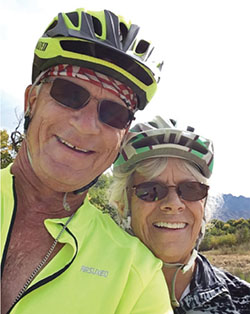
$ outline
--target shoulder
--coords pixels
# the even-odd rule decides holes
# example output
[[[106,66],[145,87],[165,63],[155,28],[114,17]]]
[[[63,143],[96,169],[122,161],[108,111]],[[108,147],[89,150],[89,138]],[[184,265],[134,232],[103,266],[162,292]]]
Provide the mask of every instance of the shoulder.
[[[3,169],[2,168],[0,173],[1,177],[1,197],[2,197],[1,201],[3,202],[5,200],[14,198],[13,197],[13,192],[12,194],[13,186],[13,180],[14,176],[11,173],[11,163],[9,166]]]
[[[212,266],[217,276],[223,280],[224,280],[229,290],[233,293],[235,292],[235,293],[243,296],[247,294],[248,294],[249,298],[249,303],[250,301],[250,283],[249,283],[245,281],[225,270]]]
[[[202,262],[204,269],[202,269],[208,273],[212,278],[210,278],[212,281],[217,282],[224,285],[228,290],[230,295],[233,297],[238,298],[244,298],[248,303],[250,307],[250,283],[249,283],[245,281],[225,270],[217,267],[211,264],[203,255],[199,254],[200,259]]]
[[[166,283],[162,271],[162,262],[154,256],[150,250],[137,238],[130,235],[120,228],[112,218],[108,215],[99,210],[88,201],[86,201],[83,210],[88,210],[88,218],[91,217],[91,220],[88,225],[87,237],[84,248],[85,255],[89,245],[91,245],[91,256],[101,254],[101,261],[103,269],[107,269],[110,274],[119,273],[119,281],[123,288],[123,293],[124,299],[133,299],[137,300],[135,306],[129,313],[137,313],[137,311],[141,313],[157,314],[162,313],[172,313]]]
[[[123,255],[129,256],[131,262],[131,266],[135,268],[138,273],[139,274],[146,271],[149,273],[155,272],[155,270],[160,270],[162,266],[162,262],[157,258],[153,254],[138,238],[129,234],[119,227],[115,221],[111,218],[109,214],[104,213],[100,210],[99,210],[88,201],[88,207],[91,208],[93,216],[93,221],[92,226],[95,227],[96,236],[104,243],[115,250],[120,251],[122,256]]]
[[[9,178],[12,178],[13,175],[11,173],[11,168],[12,164],[9,165],[5,168],[1,169],[1,180],[5,180]]]
[[[250,284],[224,270],[213,266],[203,255],[199,254],[197,258],[197,267],[190,285],[190,293],[181,301],[182,307],[183,307],[193,312],[198,312],[202,308],[207,313],[239,313],[244,314],[249,313],[250,303]]]

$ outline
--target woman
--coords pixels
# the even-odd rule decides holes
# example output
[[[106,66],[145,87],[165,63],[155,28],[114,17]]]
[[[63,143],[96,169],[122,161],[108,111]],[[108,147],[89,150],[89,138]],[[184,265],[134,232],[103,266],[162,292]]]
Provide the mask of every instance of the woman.
[[[180,130],[175,127],[175,121],[171,120],[165,121],[158,116],[152,122],[137,125],[130,131],[135,132],[124,144],[121,153],[114,166],[114,183],[111,194],[111,204],[115,204],[121,215],[123,228],[138,237],[157,257],[163,261],[163,272],[170,291],[172,305],[176,313],[250,313],[250,284],[234,276],[211,265],[206,258],[196,251],[204,234],[205,226],[209,212],[206,206],[209,187],[208,179],[211,175],[213,167],[213,146],[212,142],[193,133],[194,129]]]

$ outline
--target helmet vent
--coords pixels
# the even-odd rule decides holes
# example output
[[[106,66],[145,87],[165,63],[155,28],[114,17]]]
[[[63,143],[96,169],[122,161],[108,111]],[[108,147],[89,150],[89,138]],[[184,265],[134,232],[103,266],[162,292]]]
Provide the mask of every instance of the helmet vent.
[[[206,148],[197,142],[196,141],[191,143],[193,144],[189,146],[191,147],[190,148],[197,151],[198,152],[203,154],[207,154],[208,152],[207,148]]]
[[[102,34],[102,26],[100,21],[96,17],[92,16],[92,19],[95,33],[99,36],[103,35]]]
[[[183,136],[182,135],[179,141],[179,144],[183,146],[187,146],[186,145],[189,140],[187,137]]]
[[[120,38],[121,36],[120,41],[122,42],[127,38],[128,30],[125,24],[124,23],[120,23]]]
[[[208,152],[207,148],[196,142],[195,142],[193,146],[192,144],[192,149],[193,149],[200,153],[205,155],[205,154],[209,153]]]
[[[58,21],[56,19],[54,22],[50,24],[48,28],[46,29],[45,34],[50,30],[52,29],[57,25]]]
[[[141,54],[146,52],[149,46],[149,43],[148,42],[144,40],[140,40],[136,47],[136,53]]]
[[[158,145],[164,143],[164,134],[160,134],[160,135],[150,137],[146,137],[139,140],[138,142],[132,143],[132,145],[135,149],[142,148],[147,146],[151,146]]]
[[[158,127],[157,123],[153,122],[155,121],[150,121],[149,123],[152,127],[157,128]]]
[[[168,142],[171,143],[175,143],[176,134],[175,133],[171,133],[173,134],[170,134]]]
[[[76,12],[70,12],[65,14],[67,15],[67,16],[70,20],[72,24],[76,27],[79,25],[79,20],[78,13]]]
[[[84,42],[68,40],[60,40],[60,44],[63,50],[68,51],[74,52],[79,54],[83,54],[89,56],[97,58],[110,62],[126,70],[129,69],[129,72],[137,78],[141,80],[142,83],[148,85],[152,84],[152,78],[144,72],[144,70],[139,66],[135,66],[135,63],[131,59],[127,59],[122,58],[120,53],[105,47],[106,46],[99,45],[95,43],[91,43],[87,44]]]

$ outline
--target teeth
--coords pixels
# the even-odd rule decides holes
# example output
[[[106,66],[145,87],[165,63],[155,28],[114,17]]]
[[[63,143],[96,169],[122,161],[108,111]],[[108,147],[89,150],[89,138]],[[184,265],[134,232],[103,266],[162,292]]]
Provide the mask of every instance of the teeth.
[[[156,226],[162,228],[177,229],[182,229],[187,225],[184,223],[176,223],[162,222],[158,222],[153,224]]]
[[[64,140],[58,137],[58,140],[62,143],[71,148],[75,150],[77,150],[85,153],[90,152],[89,150],[85,150],[79,147],[75,146]]]

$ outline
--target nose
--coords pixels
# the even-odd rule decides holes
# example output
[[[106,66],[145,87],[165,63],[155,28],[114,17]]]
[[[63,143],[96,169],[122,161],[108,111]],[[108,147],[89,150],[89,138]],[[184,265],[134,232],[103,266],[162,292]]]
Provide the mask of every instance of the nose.
[[[100,133],[101,127],[101,123],[98,118],[98,114],[97,109],[98,101],[95,99],[91,98],[88,104],[84,107],[80,109],[73,112],[70,120],[70,124],[75,127],[78,131],[79,132],[83,134],[90,134],[97,135]]]
[[[160,204],[160,210],[167,212],[169,214],[175,214],[183,211],[185,207],[185,205],[182,200],[177,193],[175,187],[169,187],[169,189],[168,193],[164,199],[163,198]]]

